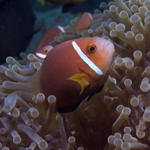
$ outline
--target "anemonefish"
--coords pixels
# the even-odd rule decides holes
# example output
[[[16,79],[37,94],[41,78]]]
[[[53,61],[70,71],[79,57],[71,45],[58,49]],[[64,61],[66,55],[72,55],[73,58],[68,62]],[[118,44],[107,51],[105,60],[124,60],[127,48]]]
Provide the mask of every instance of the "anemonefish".
[[[47,56],[44,60],[40,69],[37,76],[39,81],[40,89],[45,95],[47,97],[50,95],[55,95],[57,100],[56,103],[56,107],[57,111],[61,112],[65,112],[72,111],[79,105],[82,100],[86,98],[100,87],[102,87],[107,78],[110,67],[113,59],[114,51],[114,47],[113,43],[109,40],[104,39],[96,36],[96,37],[81,38],[67,41],[57,45],[49,52]]]
[[[49,52],[53,49],[53,46],[49,45],[46,45],[48,46],[44,46],[43,48],[37,50],[35,54],[36,54],[36,55],[40,60],[44,60]]]
[[[58,26],[51,28],[45,33],[42,39],[38,45],[37,49],[41,49],[45,46],[50,44],[49,43],[55,39],[60,33],[65,32],[64,27],[59,25]]]
[[[65,32],[64,27],[59,25],[56,27],[54,27],[48,30],[44,35],[38,46],[36,51],[36,55],[39,59],[44,60],[50,50],[53,48],[49,43],[55,39],[60,33]]]

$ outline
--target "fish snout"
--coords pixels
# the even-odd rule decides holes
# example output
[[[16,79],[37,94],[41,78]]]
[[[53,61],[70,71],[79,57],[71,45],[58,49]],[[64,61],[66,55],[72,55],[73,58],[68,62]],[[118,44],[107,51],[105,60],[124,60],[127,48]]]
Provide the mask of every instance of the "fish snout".
[[[103,38],[99,39],[101,40],[101,43],[99,43],[99,48],[98,46],[99,50],[97,58],[97,61],[96,59],[98,67],[103,71],[103,75],[105,75],[109,70],[112,63],[115,50],[114,44],[109,40]]]
[[[105,43],[104,48],[104,55],[105,53],[104,57],[105,61],[104,67],[105,65],[104,71],[105,73],[109,72],[111,65],[113,61],[115,50],[114,44],[109,40],[108,39]]]
[[[106,40],[105,44],[104,42],[104,49],[109,53],[107,54],[111,54],[113,57],[114,51],[115,53],[115,48],[113,43],[109,40]]]

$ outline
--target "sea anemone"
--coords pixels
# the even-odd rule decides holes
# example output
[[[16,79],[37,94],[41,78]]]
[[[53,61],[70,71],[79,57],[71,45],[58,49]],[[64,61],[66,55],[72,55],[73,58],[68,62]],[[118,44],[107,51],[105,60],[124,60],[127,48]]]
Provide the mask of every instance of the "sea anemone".
[[[132,0],[128,1],[116,0],[115,2],[111,2],[107,5],[99,5],[101,6],[105,6],[106,9],[102,12],[97,11],[93,15],[94,21],[90,28],[83,31],[82,34],[72,32],[71,34],[78,36],[87,36],[87,34],[91,36],[100,35],[107,36],[113,40],[116,47],[116,56],[112,65],[109,78],[108,79],[103,90],[100,95],[104,96],[97,98],[93,98],[93,101],[81,111],[84,112],[84,110],[90,116],[86,117],[89,119],[91,114],[94,114],[91,116],[97,116],[97,112],[101,118],[100,111],[100,105],[103,105],[103,109],[101,111],[107,112],[111,113],[111,118],[108,114],[107,119],[103,120],[103,124],[113,121],[111,128],[111,134],[108,138],[109,149],[128,149],[126,150],[135,149],[149,149],[149,129],[148,125],[150,121],[149,118],[149,93],[150,89],[149,78],[150,73],[149,70],[149,42],[150,16],[150,6],[150,1],[146,0],[144,1]],[[98,128],[98,118],[94,118],[96,119],[94,122]],[[67,32],[67,28],[65,33],[69,33],[70,30]],[[106,111],[109,106],[110,110]],[[98,130],[94,131],[98,133]],[[90,109],[95,108],[92,110]]]
[[[64,126],[63,116],[55,111],[56,96],[50,95],[47,99],[49,107],[45,111],[45,107],[43,104],[45,100],[45,97],[43,93],[39,93],[34,89],[30,90],[30,86],[36,72],[40,69],[42,61],[38,59],[35,55],[29,54],[27,57],[23,55],[22,63],[16,60],[12,57],[7,57],[6,61],[8,65],[8,67],[1,65],[0,68],[1,85],[0,89],[0,96],[1,102],[0,111],[1,115],[0,120],[1,127],[0,128],[0,137],[1,147],[3,150],[6,149],[16,150],[17,149],[21,150],[26,149],[39,149],[43,150],[52,149],[57,150],[60,148],[66,149],[71,147],[73,141],[75,142],[75,136],[69,136],[67,142],[67,138]],[[81,147],[78,148],[81,149]]]
[[[93,22],[89,28],[78,31],[74,28],[80,18],[74,18],[69,26],[65,27],[66,32],[57,37],[50,45],[54,46],[69,39],[73,39],[78,37],[95,36],[95,35],[102,36],[109,38],[113,41],[116,47],[116,55],[110,71],[109,77],[104,86],[103,90],[94,96],[88,101],[83,101],[79,107],[74,112],[65,114],[60,114],[54,110],[56,99],[55,95],[50,95],[47,99],[49,106],[46,110],[43,104],[45,100],[44,94],[37,91],[35,89],[31,92],[29,87],[35,73],[40,69],[42,62],[34,54],[22,55],[22,59],[18,61],[11,57],[6,58],[7,66],[4,65],[0,66],[0,97],[1,101],[0,110],[0,140],[2,149],[21,150],[26,149],[57,150],[59,149],[68,150],[76,149],[81,150],[85,149],[90,150],[106,149],[107,150],[130,150],[134,149],[141,150],[150,148],[149,140],[150,140],[149,124],[150,120],[150,104],[149,100],[150,82],[149,84],[150,68],[149,64],[150,58],[149,45],[150,29],[150,0],[130,0],[128,1],[116,0],[107,4],[103,3],[99,6],[104,11],[96,10],[93,15]]]

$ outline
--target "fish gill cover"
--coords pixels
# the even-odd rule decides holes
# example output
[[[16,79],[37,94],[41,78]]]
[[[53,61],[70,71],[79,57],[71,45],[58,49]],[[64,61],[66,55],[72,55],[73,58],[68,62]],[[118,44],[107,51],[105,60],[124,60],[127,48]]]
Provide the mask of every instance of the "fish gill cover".
[[[54,111],[55,103],[57,100],[54,95],[50,95],[47,100],[49,104],[47,111],[42,104],[45,100],[45,97],[43,93],[39,93],[35,95],[31,94],[28,90],[30,83],[36,72],[40,69],[42,62],[34,54],[22,55],[22,60],[18,61],[12,57],[8,57],[6,60],[8,67],[0,65],[0,97],[1,101],[0,110],[0,147],[4,150],[8,149],[13,150],[19,149],[20,150],[26,149],[55,150],[61,149],[66,150],[85,150],[83,149],[92,150],[104,149],[107,150],[130,150],[134,149],[139,150],[150,149],[150,104],[149,100],[150,94],[150,84],[149,82],[150,68],[149,64],[150,60],[150,55],[149,48],[150,44],[149,40],[150,34],[150,0],[130,0],[128,1],[117,0],[107,3],[103,3],[99,6],[105,10],[103,12],[96,10],[93,14],[93,23],[88,29],[77,31],[73,28],[79,18],[72,20],[70,25],[65,28],[66,32],[61,34],[58,38],[51,43],[53,46],[67,40],[82,37],[99,35],[108,36],[113,40],[116,47],[116,55],[110,71],[110,75],[101,92],[97,94],[88,102],[83,101],[76,111],[66,114],[60,114]]]

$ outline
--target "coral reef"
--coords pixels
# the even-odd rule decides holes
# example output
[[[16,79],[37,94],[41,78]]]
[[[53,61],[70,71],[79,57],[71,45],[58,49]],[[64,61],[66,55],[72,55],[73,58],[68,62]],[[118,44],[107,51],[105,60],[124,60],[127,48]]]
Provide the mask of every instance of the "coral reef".
[[[77,31],[75,27],[80,17],[78,17],[71,21],[71,25],[65,27],[65,33],[63,33],[53,41],[51,43],[52,47],[66,40],[80,37],[93,36],[97,35],[112,39],[116,47],[116,55],[110,71],[110,75],[102,91],[95,95],[88,101],[83,101],[79,107],[74,112],[65,114],[60,114],[54,111],[55,103],[57,99],[54,95],[50,95],[47,100],[49,103],[49,109],[46,110],[44,106],[45,96],[41,93],[30,94],[34,92],[29,91],[29,84],[42,63],[35,55],[31,54],[27,56],[22,55],[21,63],[10,56],[6,60],[8,67],[1,65],[0,70],[1,85],[0,86],[0,97],[1,101],[0,110],[1,114],[0,119],[0,140],[2,149],[17,149],[21,150],[28,149],[46,149],[51,150],[66,149],[71,150],[75,149],[80,150],[96,150],[100,149],[111,150],[133,150],[131,149],[141,150],[150,149],[150,132],[149,127],[150,117],[150,106],[149,97],[150,85],[149,81],[150,73],[150,68],[149,64],[150,60],[149,44],[150,30],[150,0],[130,0],[128,1],[116,0],[113,2],[107,3],[101,3],[100,8],[105,10],[102,12],[96,9],[93,15],[93,21],[91,25],[88,29]]]

